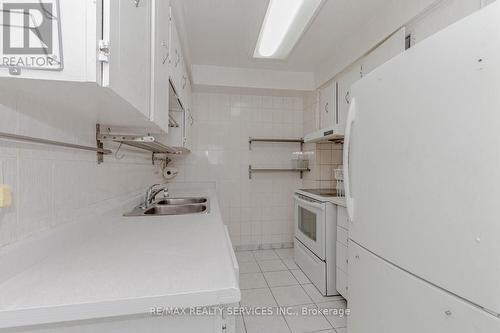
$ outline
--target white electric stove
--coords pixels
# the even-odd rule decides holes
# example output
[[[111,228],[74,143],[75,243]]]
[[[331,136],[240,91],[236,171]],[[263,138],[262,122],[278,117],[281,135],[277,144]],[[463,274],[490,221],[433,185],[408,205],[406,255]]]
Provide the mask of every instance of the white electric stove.
[[[326,296],[330,296],[339,295],[336,289],[336,248],[337,230],[336,211],[337,207],[330,199],[337,196],[336,189],[307,189],[305,190],[297,190],[294,195],[295,203],[295,260],[297,264],[321,293]]]

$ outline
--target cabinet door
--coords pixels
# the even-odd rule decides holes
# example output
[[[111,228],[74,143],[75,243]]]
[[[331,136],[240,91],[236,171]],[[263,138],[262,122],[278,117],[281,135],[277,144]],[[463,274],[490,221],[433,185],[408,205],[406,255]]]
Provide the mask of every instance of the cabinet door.
[[[109,41],[110,49],[109,62],[103,65],[103,85],[109,88],[149,118],[150,114],[151,86],[151,20],[152,0],[140,0],[136,1],[128,0],[123,1],[105,0],[103,20],[104,40]]]
[[[185,113],[185,122],[184,120],[185,127],[184,136],[185,134],[184,141],[184,148],[192,150],[193,144],[193,132],[194,118],[192,109],[192,105],[191,86],[190,82],[186,75],[185,99],[185,106],[186,104]]]
[[[171,14],[171,43],[170,50],[171,55],[170,62],[170,79],[177,95],[180,97],[182,80],[183,68],[182,50],[181,49],[180,42],[176,25],[175,19]]]
[[[343,134],[345,131],[345,126],[350,102],[351,94],[351,86],[357,81],[361,78],[361,66],[358,62],[350,67],[340,75],[338,82],[338,120],[336,126],[339,134]]]
[[[0,11],[0,28],[11,37],[9,41],[3,39],[3,34],[0,34],[0,44],[5,47],[0,48],[0,58],[5,60],[7,65],[19,66],[20,71],[13,73],[9,70],[9,66],[0,66],[0,77],[6,77],[32,79],[90,82],[101,82],[100,72],[98,73],[96,44],[101,37],[98,20],[101,16],[100,9],[96,1],[80,0],[59,1],[47,0],[42,3],[37,1],[27,1],[31,7],[29,17],[23,13],[28,9],[22,9],[23,1],[2,1],[4,7]],[[24,28],[25,23],[24,18],[32,18],[38,21],[30,23],[45,27],[44,31],[51,31],[49,36],[37,36],[25,34],[28,30]],[[22,46],[21,54],[6,54],[6,46],[16,48]],[[48,54],[40,54],[41,49]],[[44,47],[40,47],[40,43],[45,43]],[[51,15],[43,15],[47,11]],[[15,52],[13,49],[8,52]]]
[[[330,82],[320,90],[320,101],[319,106],[320,124],[320,128],[323,129],[334,126],[336,122],[336,110],[337,112],[336,103],[336,82]]]
[[[187,109],[190,102],[191,101],[188,101],[189,96],[188,95],[188,85],[189,81],[186,66],[183,58],[182,65],[181,69],[182,68],[180,80],[180,86],[179,91],[180,89],[180,95],[179,95],[181,102],[185,107]]]
[[[479,333],[500,332],[500,319],[488,313],[480,308],[426,282],[373,255],[353,242],[349,242],[349,301],[350,315],[348,319],[348,327],[349,333],[381,332],[388,333],[417,333],[428,332],[451,333],[468,333],[475,332]]]
[[[170,9],[168,0],[153,0],[154,7],[153,22],[153,37],[152,50],[153,54],[152,79],[152,96],[151,100],[152,104],[150,119],[158,125],[163,131],[168,132],[169,96],[169,55],[170,33]]]

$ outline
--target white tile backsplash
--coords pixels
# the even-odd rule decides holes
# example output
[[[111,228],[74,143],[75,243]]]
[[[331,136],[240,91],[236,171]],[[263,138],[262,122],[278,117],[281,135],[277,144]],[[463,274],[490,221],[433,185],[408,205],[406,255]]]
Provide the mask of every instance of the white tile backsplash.
[[[54,147],[4,141],[0,139],[0,183],[11,186],[13,193],[13,206],[0,209],[0,247],[25,239],[35,234],[62,224],[70,223],[97,212],[112,209],[123,200],[127,200],[144,191],[147,186],[161,180],[155,167],[151,166],[151,155],[128,151],[125,158],[119,162],[111,155],[105,157],[105,164],[97,165],[95,153]],[[90,119],[77,119],[62,110],[56,110],[53,105],[45,106],[38,101],[31,100],[29,96],[13,96],[0,93],[0,131],[11,133],[63,141],[91,146],[95,145],[95,122]]]
[[[193,140],[194,144],[193,152],[185,158],[176,159],[173,164],[181,170],[174,182],[215,181],[224,222],[228,225],[234,245],[261,247],[271,247],[276,244],[291,243],[293,238],[293,191],[303,185],[298,173],[253,173],[252,180],[248,180],[248,166],[278,168],[290,168],[292,153],[301,149],[298,144],[253,143],[251,152],[248,141],[249,137],[261,137],[286,138],[303,136],[303,98],[272,94],[266,95],[251,95],[204,93],[195,93],[193,97],[193,111],[195,119]]]

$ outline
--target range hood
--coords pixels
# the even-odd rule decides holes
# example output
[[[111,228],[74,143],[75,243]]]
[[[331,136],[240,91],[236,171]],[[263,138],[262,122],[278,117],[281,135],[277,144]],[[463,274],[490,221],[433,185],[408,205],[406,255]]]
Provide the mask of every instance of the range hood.
[[[304,142],[307,143],[311,143],[332,142],[343,142],[344,136],[343,134],[339,133],[340,132],[333,127],[329,127],[310,133],[304,137]]]

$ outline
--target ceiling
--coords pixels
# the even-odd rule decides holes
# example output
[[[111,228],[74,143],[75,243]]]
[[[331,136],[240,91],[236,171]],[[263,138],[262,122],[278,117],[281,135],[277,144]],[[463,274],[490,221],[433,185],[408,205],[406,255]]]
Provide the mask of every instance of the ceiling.
[[[267,69],[304,72],[316,72],[319,65],[337,57],[345,62],[347,49],[352,51],[353,47],[342,47],[351,44],[355,40],[363,40],[361,35],[367,33],[372,35],[373,24],[377,19],[384,20],[391,17],[391,8],[401,8],[402,3],[414,3],[420,0],[325,0],[323,5],[318,14],[287,59],[283,60],[256,59],[252,57],[269,0],[180,0],[179,4],[182,11],[185,31],[192,64],[247,68],[256,69]]]

